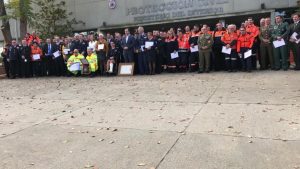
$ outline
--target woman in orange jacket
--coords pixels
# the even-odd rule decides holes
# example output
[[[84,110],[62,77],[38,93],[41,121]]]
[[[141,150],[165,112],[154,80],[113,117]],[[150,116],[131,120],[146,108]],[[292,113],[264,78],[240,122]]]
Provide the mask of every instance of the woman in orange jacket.
[[[225,63],[227,71],[231,72],[234,71],[234,73],[237,69],[237,57],[238,59],[237,50],[237,44],[238,36],[236,32],[236,26],[234,25],[229,25],[228,27],[228,31],[223,35],[221,39],[223,44],[227,49],[231,48],[231,53],[229,54],[225,54]]]
[[[32,62],[33,74],[35,76],[40,76],[42,75],[41,68],[41,59],[43,55],[43,53],[40,47],[39,47],[37,42],[33,42],[33,45],[31,47],[31,58]]]

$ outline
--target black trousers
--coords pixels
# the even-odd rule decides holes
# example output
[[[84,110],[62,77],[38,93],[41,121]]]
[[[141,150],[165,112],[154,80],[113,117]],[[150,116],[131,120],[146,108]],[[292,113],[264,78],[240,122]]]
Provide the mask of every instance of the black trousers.
[[[241,62],[242,60],[242,69],[244,70],[251,71],[253,67],[252,62],[253,64],[252,59],[252,58],[251,56],[245,59],[244,57],[244,53],[248,51],[250,49],[248,48],[242,48],[241,47],[240,52],[242,55]]]
[[[222,52],[222,46],[218,45],[214,45],[216,46],[213,46],[213,63],[214,69],[215,71],[219,71],[224,70],[225,64],[225,56]]]
[[[10,77],[15,78],[17,73],[18,67],[18,61],[16,60],[10,60],[9,63],[9,67]]]
[[[228,71],[233,70],[237,70],[237,57],[238,55],[236,50],[233,50],[232,49],[231,54],[225,54],[225,62],[226,68]]]
[[[138,58],[138,62],[139,72],[142,76],[143,75],[148,73],[148,70],[147,57],[145,52],[140,52]]]
[[[181,67],[185,67],[185,69],[188,64],[188,57],[189,53],[187,52],[180,52],[178,53],[179,55],[179,66]]]
[[[55,71],[54,60],[52,57],[53,56],[47,56],[43,58],[42,61],[42,75],[44,76],[48,76],[46,75],[50,76],[55,75]]]
[[[295,62],[296,66],[295,68],[296,70],[300,70],[300,45],[297,44],[296,49],[296,55],[294,57]]]
[[[7,78],[8,77],[10,77],[9,66],[9,62],[6,61],[6,58],[3,63],[4,63],[4,66]]]
[[[59,57],[54,59],[54,74],[57,76],[62,76],[66,75],[66,66],[65,64],[62,56]]]
[[[21,64],[20,68],[21,72],[19,73],[21,73],[21,77],[31,77],[32,73],[31,72],[32,68],[31,67],[31,62],[27,60],[26,62],[24,61],[21,62]]]
[[[257,41],[255,42],[254,43],[252,49],[252,57],[251,58],[252,68],[255,69],[257,68],[257,62],[258,54],[257,56],[258,53],[259,45]]]
[[[43,75],[42,69],[42,66],[41,61],[33,61],[32,64],[32,68],[33,76],[38,76],[36,77],[41,76]]]

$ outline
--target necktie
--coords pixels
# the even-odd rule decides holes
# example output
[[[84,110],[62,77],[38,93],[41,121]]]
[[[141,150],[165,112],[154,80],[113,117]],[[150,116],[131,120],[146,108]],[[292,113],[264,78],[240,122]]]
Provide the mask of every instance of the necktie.
[[[49,43],[48,49],[48,53],[50,56],[51,52],[51,45]]]

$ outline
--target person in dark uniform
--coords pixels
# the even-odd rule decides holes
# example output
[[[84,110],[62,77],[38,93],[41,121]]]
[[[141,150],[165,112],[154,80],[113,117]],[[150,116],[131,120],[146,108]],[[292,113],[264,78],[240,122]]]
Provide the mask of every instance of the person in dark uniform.
[[[199,37],[201,33],[199,29],[199,26],[197,25],[195,25],[192,31],[192,34],[189,40],[189,43],[191,47],[198,46],[198,37]],[[197,52],[191,52],[189,58],[189,72],[192,72],[193,70],[193,66],[197,65],[195,64],[198,59],[199,55],[199,52],[195,51]]]
[[[88,56],[87,55],[88,42],[84,40],[84,36],[81,34],[79,34],[79,47],[78,48],[80,49],[78,49],[80,53],[84,56]]]
[[[222,51],[223,44],[221,39],[226,32],[226,30],[221,23],[217,23],[216,25],[216,29],[213,34],[214,42],[213,47],[214,59],[213,57],[214,63],[214,69],[215,71],[219,71],[224,70],[225,64],[225,57]]]
[[[106,71],[106,61],[109,48],[108,45],[107,41],[105,40],[103,35],[101,34],[100,33],[98,40],[96,44],[96,50],[98,65],[99,66],[98,73],[103,76]]]
[[[56,76],[65,76],[67,71],[67,68],[65,63],[64,62],[63,54],[64,42],[59,38],[61,37],[56,36],[54,39],[54,43],[56,46],[60,54],[60,56],[55,58],[54,56],[54,70],[56,71],[54,71]]]
[[[9,56],[8,54],[10,45],[8,43],[4,48],[1,54],[1,55],[3,59],[4,66],[6,74],[7,79],[8,78],[10,77],[9,68]]]
[[[16,76],[18,69],[19,52],[19,47],[16,41],[17,40],[12,40],[12,44],[9,48],[9,66],[10,78],[15,80]]]
[[[166,67],[166,63],[167,63],[166,59],[165,48],[165,36],[164,32],[160,32],[160,34],[157,38],[157,48],[158,52],[156,66],[157,71],[155,71],[159,74],[162,73],[163,69],[162,66]]]
[[[166,53],[168,56],[168,70],[171,72],[175,72],[177,70],[178,60],[180,58],[176,57],[178,58],[172,58],[171,55],[173,53],[179,52],[178,51],[179,48],[177,38],[175,37],[173,32],[172,31],[168,31],[166,41],[165,39],[166,45]]]
[[[22,45],[19,47],[20,59],[21,66],[20,67],[21,73],[21,77],[27,77],[25,78],[32,77],[32,73],[31,58],[31,49],[29,45],[27,44],[26,40],[22,40]]]
[[[118,67],[120,62],[121,55],[120,51],[116,46],[115,42],[112,40],[110,43],[110,48],[108,52],[107,59],[107,70],[110,70],[110,63],[113,63],[114,67],[113,65],[113,73],[116,73],[118,71]]]
[[[154,45],[147,47],[149,48],[145,48],[146,52],[145,55],[146,53],[146,61],[148,65],[149,69],[149,75],[153,75],[155,74],[156,66],[156,52],[157,42],[155,38],[154,40],[153,34],[152,32],[148,32],[147,35],[147,39],[145,43],[151,43]]]
[[[80,47],[79,42],[79,35],[75,35],[72,41],[71,40],[70,51],[71,56],[72,55],[74,50],[77,49],[81,48]]]
[[[143,27],[139,27],[138,30],[139,35],[137,40],[138,42],[138,54],[139,52],[138,60],[139,72],[142,76],[143,75],[148,73],[148,66],[146,60],[145,46],[145,42],[147,39],[147,37],[144,32],[144,28]]]

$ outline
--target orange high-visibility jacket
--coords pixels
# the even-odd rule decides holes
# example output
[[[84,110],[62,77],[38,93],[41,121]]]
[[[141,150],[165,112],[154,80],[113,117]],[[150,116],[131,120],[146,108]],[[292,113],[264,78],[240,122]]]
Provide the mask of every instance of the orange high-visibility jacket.
[[[224,44],[227,45],[229,44],[232,49],[236,49],[237,47],[238,34],[234,32],[232,33],[226,32],[221,39]]]
[[[254,40],[253,36],[250,35],[246,33],[245,35],[240,35],[237,41],[237,52],[240,52],[240,49],[243,48],[252,48],[254,41]]]

